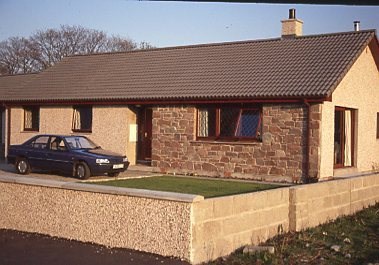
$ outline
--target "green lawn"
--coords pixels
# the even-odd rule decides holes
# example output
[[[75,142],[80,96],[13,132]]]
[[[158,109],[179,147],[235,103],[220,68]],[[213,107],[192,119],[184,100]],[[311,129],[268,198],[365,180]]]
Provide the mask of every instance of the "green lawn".
[[[230,181],[210,179],[206,179],[187,177],[161,176],[156,177],[150,177],[133,179],[96,182],[96,184],[120,187],[143,189],[172,192],[194,194],[203,196],[207,198],[238,194],[252,192],[280,187],[281,186],[276,185],[255,183],[234,181]]]

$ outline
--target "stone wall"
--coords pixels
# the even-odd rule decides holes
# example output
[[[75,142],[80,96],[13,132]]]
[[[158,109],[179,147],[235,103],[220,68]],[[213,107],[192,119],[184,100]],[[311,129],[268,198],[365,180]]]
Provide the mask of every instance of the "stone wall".
[[[262,126],[262,141],[238,142],[204,141],[196,141],[196,108],[192,106],[158,107],[153,109],[153,136],[152,165],[162,172],[188,174],[194,174],[227,177],[262,178],[269,176],[278,176],[287,177],[287,181],[298,181],[303,177],[305,164],[305,156],[307,107],[303,104],[289,104],[285,105],[265,105],[261,108],[263,113]],[[310,124],[311,130],[311,142],[310,153],[312,174],[318,176],[319,161],[320,151],[319,153],[320,122],[321,118],[319,105],[313,105],[311,109],[311,116],[314,121]]]
[[[95,243],[111,247],[135,249],[167,256],[173,256],[190,260],[190,226],[191,204],[197,196],[184,196],[153,191],[133,190],[87,184],[70,183],[33,179],[25,177],[0,177],[0,228],[39,233],[63,238]]]
[[[340,216],[352,214],[368,206],[379,202],[379,174],[365,175],[312,184],[287,187],[253,193],[205,199],[201,196],[154,191],[139,190],[114,187],[36,179],[25,177],[12,177],[0,176],[0,228],[39,233],[87,242],[92,242],[111,247],[131,248],[167,256],[173,256],[185,259],[196,264],[226,255],[247,244],[256,244],[274,236],[278,233],[289,231],[297,231],[322,224]]]
[[[340,216],[349,215],[354,213],[379,201],[379,174],[369,175],[349,178],[323,182],[307,185],[302,185],[290,188],[290,200],[289,219],[291,231],[299,231],[310,227],[314,227],[318,225],[335,219]]]
[[[277,235],[278,231],[287,232],[289,228],[288,216],[289,202],[289,188],[281,188],[279,189],[269,190],[260,192],[209,199],[198,201],[193,204],[192,228],[192,262],[196,264],[201,262],[215,259],[229,254],[239,247],[250,244],[258,244],[268,239]]]

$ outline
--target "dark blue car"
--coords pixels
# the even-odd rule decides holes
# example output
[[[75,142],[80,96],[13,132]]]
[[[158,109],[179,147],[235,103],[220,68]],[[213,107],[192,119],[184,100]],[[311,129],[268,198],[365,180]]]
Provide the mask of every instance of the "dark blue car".
[[[33,169],[39,169],[55,171],[72,174],[80,179],[88,179],[90,176],[107,174],[109,176],[116,176],[127,169],[129,165],[127,157],[108,151],[102,149],[85,136],[80,136],[72,135],[68,136],[58,135],[38,135],[19,145],[11,145],[9,149],[7,159],[9,164],[14,164],[19,174],[27,174]]]

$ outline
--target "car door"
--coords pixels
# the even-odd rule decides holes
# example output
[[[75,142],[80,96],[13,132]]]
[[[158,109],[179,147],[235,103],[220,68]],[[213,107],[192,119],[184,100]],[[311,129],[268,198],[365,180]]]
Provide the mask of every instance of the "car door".
[[[47,169],[48,165],[46,162],[46,155],[49,138],[49,136],[39,136],[33,141],[32,141],[28,147],[28,149],[25,154],[28,159],[30,164],[32,168]]]
[[[49,169],[51,170],[63,172],[71,172],[72,170],[72,163],[73,163],[66,144],[64,140],[61,137],[57,136],[51,136],[50,139],[46,157],[49,164]]]

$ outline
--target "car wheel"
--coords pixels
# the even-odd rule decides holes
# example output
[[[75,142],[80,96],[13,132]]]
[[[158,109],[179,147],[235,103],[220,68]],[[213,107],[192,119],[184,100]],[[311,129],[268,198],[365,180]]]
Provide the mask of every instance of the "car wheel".
[[[16,166],[17,173],[24,175],[26,175],[30,173],[30,166],[28,160],[25,158],[19,158],[16,162],[15,166]]]
[[[90,170],[87,164],[83,162],[81,162],[77,164],[75,172],[76,172],[76,177],[80,179],[88,179],[90,176]]]
[[[118,177],[120,173],[119,172],[115,172],[113,173],[108,173],[108,176],[111,177]]]

